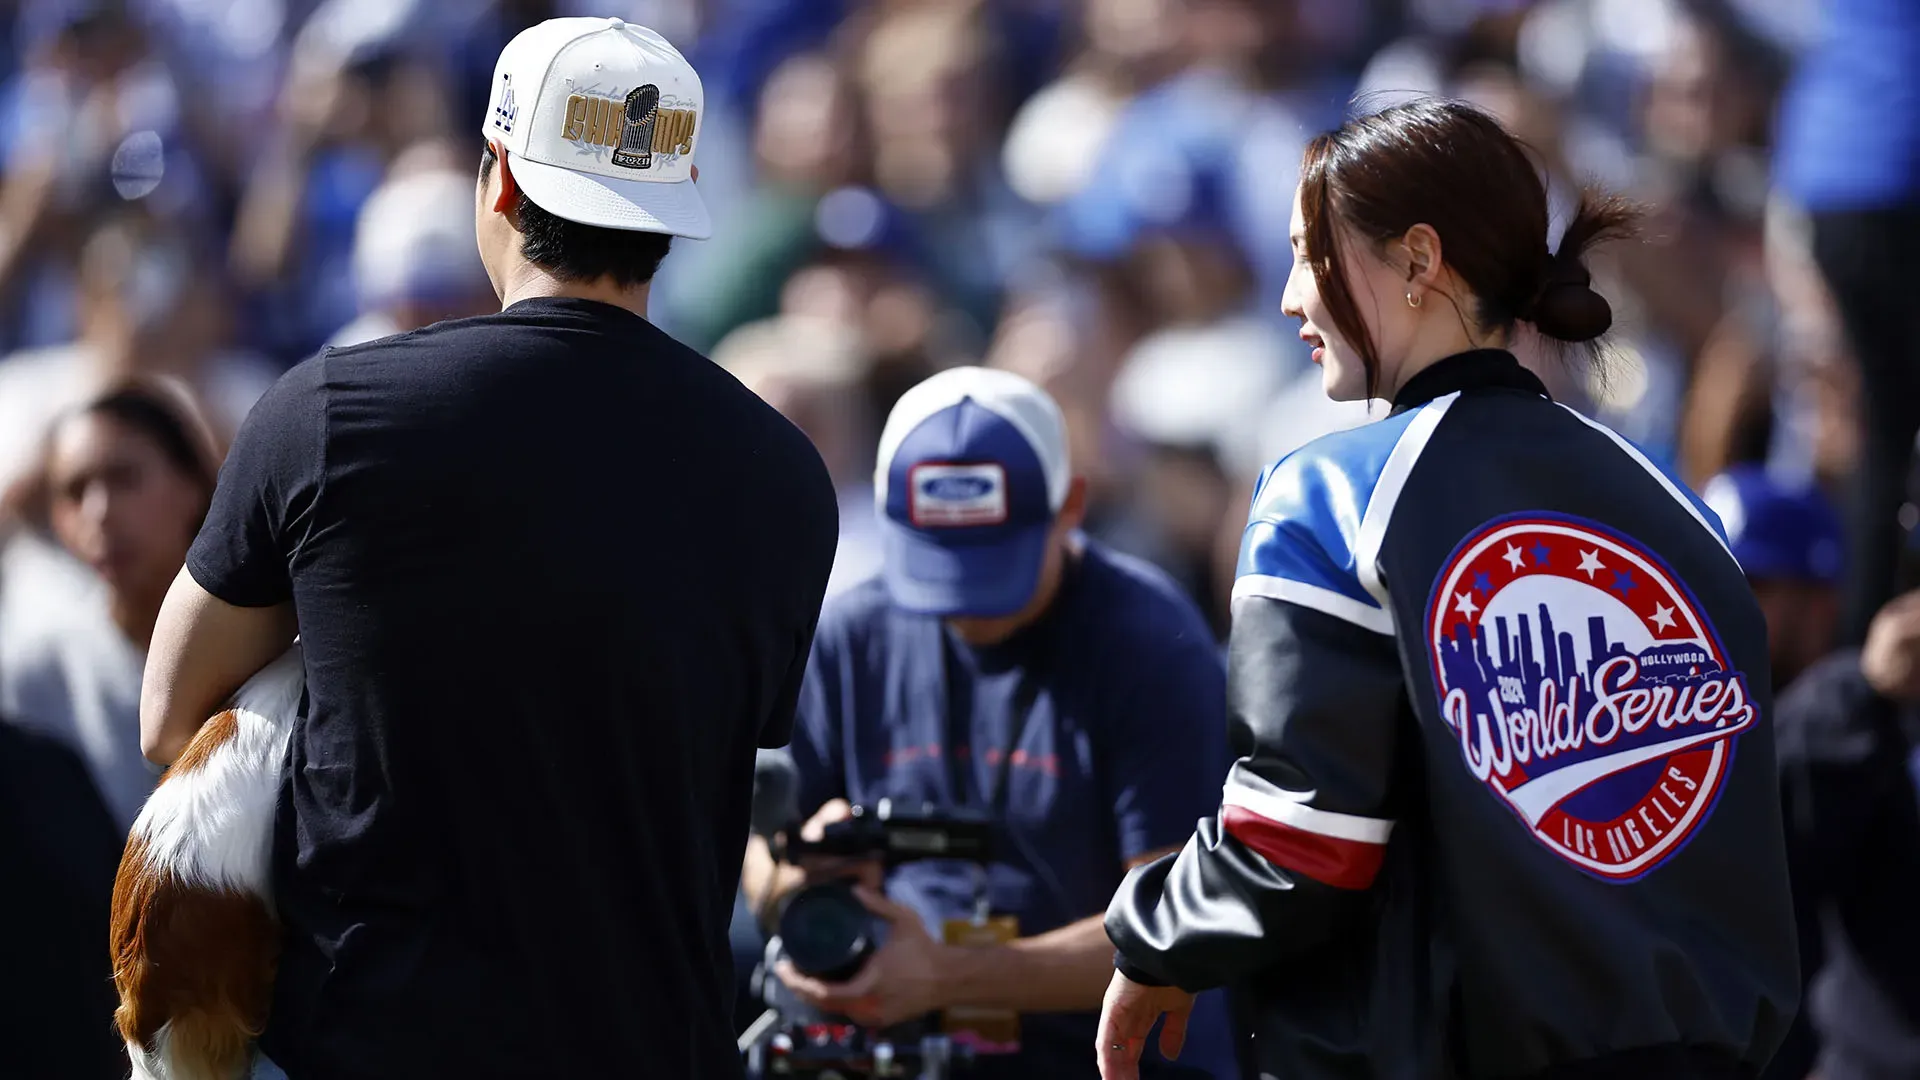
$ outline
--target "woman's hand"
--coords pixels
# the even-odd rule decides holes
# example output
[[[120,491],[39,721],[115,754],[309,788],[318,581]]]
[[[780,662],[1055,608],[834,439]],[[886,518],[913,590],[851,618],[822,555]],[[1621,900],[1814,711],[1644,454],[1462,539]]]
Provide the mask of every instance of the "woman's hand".
[[[1196,997],[1176,987],[1150,987],[1135,983],[1116,971],[1107,991],[1098,1028],[1096,1047],[1099,1069],[1103,1080],[1137,1080],[1139,1062],[1152,1026],[1164,1013],[1167,1017],[1160,1036],[1160,1051],[1169,1060],[1176,1059],[1183,1047],[1187,1024]]]

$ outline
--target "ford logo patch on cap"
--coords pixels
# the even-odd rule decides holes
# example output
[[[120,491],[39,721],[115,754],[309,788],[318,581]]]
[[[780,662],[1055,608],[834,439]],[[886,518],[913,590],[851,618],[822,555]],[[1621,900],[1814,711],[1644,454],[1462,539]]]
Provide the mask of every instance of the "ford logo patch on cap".
[[[961,464],[923,463],[913,467],[910,474],[909,522],[916,528],[964,527],[1002,524],[1007,520],[1006,476],[1004,467],[997,463]]]

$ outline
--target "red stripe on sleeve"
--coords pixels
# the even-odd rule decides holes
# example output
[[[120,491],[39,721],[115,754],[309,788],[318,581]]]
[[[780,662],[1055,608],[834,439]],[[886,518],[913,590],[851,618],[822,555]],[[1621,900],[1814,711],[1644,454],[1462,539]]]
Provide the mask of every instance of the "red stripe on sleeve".
[[[1312,832],[1267,818],[1243,807],[1228,805],[1222,809],[1222,822],[1227,833],[1275,865],[1336,888],[1362,890],[1371,885],[1383,862],[1386,845],[1334,837]]]

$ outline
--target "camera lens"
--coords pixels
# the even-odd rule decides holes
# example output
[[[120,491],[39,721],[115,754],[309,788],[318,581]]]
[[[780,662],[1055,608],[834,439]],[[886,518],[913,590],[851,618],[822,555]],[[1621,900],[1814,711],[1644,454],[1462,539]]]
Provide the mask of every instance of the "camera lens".
[[[790,899],[779,918],[779,933],[788,958],[801,973],[835,983],[852,977],[877,947],[878,919],[861,903],[848,883],[832,882],[803,888]]]

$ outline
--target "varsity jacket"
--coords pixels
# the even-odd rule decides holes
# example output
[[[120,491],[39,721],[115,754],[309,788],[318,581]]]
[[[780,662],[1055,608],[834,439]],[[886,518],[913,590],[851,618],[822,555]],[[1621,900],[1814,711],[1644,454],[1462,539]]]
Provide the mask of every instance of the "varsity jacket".
[[[1774,756],[1766,625],[1712,511],[1619,435],[1550,400],[1541,382],[1503,350],[1450,357],[1411,378],[1384,419],[1310,443],[1266,470],[1256,489],[1233,592],[1228,703],[1233,763],[1219,810],[1179,852],[1129,873],[1105,919],[1121,971],[1135,981],[1198,990],[1229,984],[1248,1009],[1257,1071],[1280,1080],[1332,1077],[1730,1077],[1755,1075],[1777,1048],[1799,1004],[1798,959]]]

